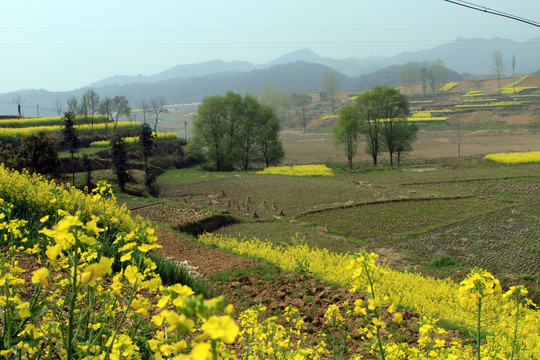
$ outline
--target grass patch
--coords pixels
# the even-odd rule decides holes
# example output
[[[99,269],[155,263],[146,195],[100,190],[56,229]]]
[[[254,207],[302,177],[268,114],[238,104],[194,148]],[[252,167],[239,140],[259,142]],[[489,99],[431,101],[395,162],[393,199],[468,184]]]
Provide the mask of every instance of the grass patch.
[[[176,262],[170,261],[160,256],[154,254],[150,254],[150,259],[157,265],[156,271],[160,276],[164,285],[168,286],[178,284],[187,285],[197,294],[203,295],[207,299],[218,296],[218,294],[203,281],[191,276],[186,268],[180,265]]]
[[[439,267],[445,267],[458,265],[458,262],[451,257],[446,255],[439,257],[430,261],[429,264],[430,266]]]
[[[159,177],[157,182],[160,187],[165,187],[188,183],[209,181],[233,177],[238,174],[234,172],[215,172],[203,170],[198,166],[188,168],[167,170],[161,175]]]
[[[460,199],[425,201],[411,201],[362,206],[314,213],[306,215],[301,218],[306,221],[315,221],[323,226],[334,229],[346,237],[352,236],[370,243],[375,242],[380,245],[392,243],[411,236],[416,236],[457,222],[464,221],[500,208],[500,204],[493,201],[476,198]]]

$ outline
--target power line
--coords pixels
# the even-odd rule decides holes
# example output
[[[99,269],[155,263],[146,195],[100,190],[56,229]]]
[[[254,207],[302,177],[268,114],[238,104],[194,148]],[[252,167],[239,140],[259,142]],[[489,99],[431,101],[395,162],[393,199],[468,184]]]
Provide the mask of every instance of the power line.
[[[483,12],[507,18],[528,24],[536,27],[540,27],[540,22],[535,21],[507,13],[500,11],[481,6],[476,4],[461,0],[444,0],[444,1],[471,9]]]

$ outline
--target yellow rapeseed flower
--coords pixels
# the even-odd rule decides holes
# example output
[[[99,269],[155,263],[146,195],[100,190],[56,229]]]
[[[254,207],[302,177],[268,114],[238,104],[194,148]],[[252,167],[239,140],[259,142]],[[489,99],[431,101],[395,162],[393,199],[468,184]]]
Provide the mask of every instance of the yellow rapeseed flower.
[[[227,344],[231,344],[234,340],[238,334],[239,329],[235,322],[233,318],[228,315],[222,316],[212,316],[202,325],[202,329],[211,339],[216,340],[220,340]]]
[[[20,304],[15,307],[19,310],[18,312],[20,317],[22,318],[26,318],[31,316],[31,312],[29,311],[30,305],[30,303],[28,302],[24,302]]]
[[[47,268],[43,267],[33,272],[33,275],[31,279],[32,284],[41,284],[44,288],[48,287],[49,284],[47,278],[49,275],[49,271]]]

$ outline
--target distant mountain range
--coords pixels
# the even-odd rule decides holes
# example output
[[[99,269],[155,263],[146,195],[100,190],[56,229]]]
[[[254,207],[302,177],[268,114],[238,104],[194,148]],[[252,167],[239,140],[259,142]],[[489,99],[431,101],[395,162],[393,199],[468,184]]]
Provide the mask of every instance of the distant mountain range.
[[[294,92],[302,90],[320,91],[322,73],[332,70],[338,71],[342,90],[365,90],[377,85],[399,85],[398,70],[400,65],[410,62],[424,63],[442,58],[447,68],[452,69],[448,80],[460,80],[462,74],[490,74],[492,68],[491,55],[495,49],[501,50],[507,74],[512,72],[512,56],[516,56],[516,73],[531,73],[540,69],[540,37],[523,43],[502,39],[459,39],[453,42],[426,50],[402,53],[393,57],[370,57],[362,59],[336,59],[320,56],[308,49],[298,50],[284,55],[266,64],[257,65],[242,61],[227,62],[216,60],[195,64],[176,66],[154,75],[117,75],[95,82],[84,88],[63,92],[49,92],[45,90],[26,90],[4,94],[0,94],[0,114],[15,114],[16,110],[10,101],[17,95],[21,95],[25,100],[25,116],[36,116],[36,104],[40,105],[40,115],[54,115],[53,105],[56,98],[66,102],[70,96],[80,97],[90,86],[101,96],[125,95],[133,106],[137,107],[141,100],[152,98],[163,97],[168,104],[198,102],[207,96],[223,94],[227,91],[260,93],[266,85],[272,84],[283,90]]]
[[[216,60],[195,64],[179,65],[154,75],[145,76],[141,75],[134,76],[118,75],[92,83],[90,87],[100,87],[108,85],[122,85],[132,83],[149,83],[178,78],[193,77],[217,74],[225,72],[245,72],[253,70],[267,69],[277,65],[292,63],[299,61],[323,65],[350,77],[356,77],[370,73],[392,65],[400,65],[410,62],[422,62],[442,59],[448,68],[460,73],[473,74],[492,74],[492,66],[491,57],[494,50],[498,49],[502,53],[506,70],[510,73],[512,69],[512,55],[516,57],[516,71],[520,73],[530,73],[540,69],[540,37],[523,43],[499,38],[487,40],[481,39],[461,39],[429,49],[412,52],[404,52],[392,57],[369,57],[362,59],[349,58],[345,59],[336,59],[320,56],[308,48],[291,52],[275,59],[265,64],[257,65],[243,61],[225,62],[221,60]]]

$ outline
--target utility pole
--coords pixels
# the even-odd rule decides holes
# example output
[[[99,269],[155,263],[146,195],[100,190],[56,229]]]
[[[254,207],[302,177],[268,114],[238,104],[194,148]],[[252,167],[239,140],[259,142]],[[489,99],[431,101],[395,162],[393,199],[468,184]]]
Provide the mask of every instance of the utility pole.
[[[188,122],[186,121],[184,121],[185,129],[185,139],[187,143],[187,128]]]
[[[39,104],[35,105],[37,106],[37,117],[39,118],[40,117],[39,114]]]

